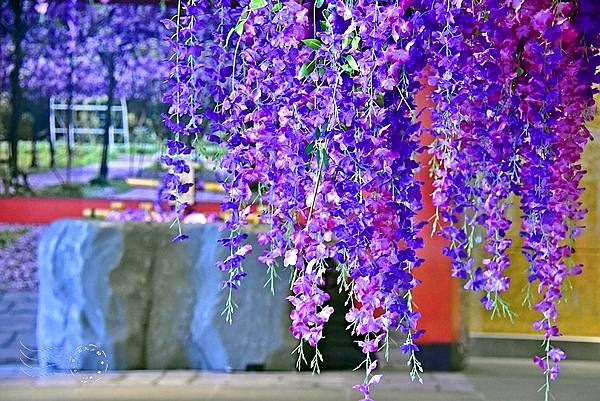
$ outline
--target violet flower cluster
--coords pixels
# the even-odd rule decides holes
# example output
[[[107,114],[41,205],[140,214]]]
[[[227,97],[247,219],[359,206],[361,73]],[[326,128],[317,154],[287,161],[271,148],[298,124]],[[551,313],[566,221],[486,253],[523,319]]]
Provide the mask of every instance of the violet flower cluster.
[[[159,207],[150,210],[146,209],[133,209],[115,210],[111,211],[107,214],[105,219],[108,221],[123,222],[137,222],[160,223],[167,223],[171,222],[176,218],[174,212],[169,210],[164,210]],[[181,220],[183,224],[207,224],[219,221],[219,216],[215,213],[206,213],[192,212],[182,217]]]
[[[219,165],[229,173],[223,184],[231,199],[222,206],[231,214],[225,226],[229,234],[222,242],[231,253],[218,267],[229,275],[224,285],[230,292],[239,286],[244,276],[243,259],[251,249],[245,242],[244,227],[253,211],[260,210],[260,220],[271,228],[258,238],[265,251],[260,260],[266,264],[272,281],[276,278],[278,263],[293,270],[291,302],[293,306],[291,333],[299,340],[298,353],[299,366],[304,361],[304,344],[317,348],[310,366],[319,372],[319,343],[333,308],[327,304],[329,297],[322,289],[326,271],[336,269],[341,287],[348,291],[351,306],[346,316],[354,333],[365,337],[360,346],[365,353],[366,380],[358,389],[369,399],[368,385],[373,383],[373,353],[389,343],[388,333],[399,328],[407,339],[401,349],[407,353],[412,376],[418,379],[421,368],[414,353],[419,349],[414,342],[422,333],[415,325],[420,314],[413,309],[412,290],[418,283],[411,271],[422,263],[415,251],[422,246],[415,214],[421,207],[420,183],[414,178],[418,165],[414,157],[419,148],[419,126],[415,121],[413,96],[420,84],[417,78],[425,66],[424,29],[421,9],[408,3],[355,4],[315,2],[311,7],[292,1],[271,4],[265,1],[252,1],[234,9],[222,4],[223,15],[237,18],[217,20],[214,37],[203,44],[210,49],[198,54],[194,61],[209,76],[201,88],[212,96],[213,107],[191,109],[189,101],[180,101],[188,92],[199,93],[200,87],[189,84],[189,70],[174,62],[173,89],[167,96],[173,103],[170,124],[176,135],[185,135],[191,121],[198,118],[211,123],[205,135],[228,149]],[[194,2],[180,6],[179,23],[172,26],[176,62],[187,56],[179,51],[186,38],[181,29],[190,14],[216,19],[207,7],[190,8]],[[174,162],[181,159],[182,141],[177,137],[169,143]],[[230,297],[224,313],[230,319],[235,305]],[[210,65],[218,55],[220,68]],[[224,56],[231,56],[230,65],[223,64]],[[223,50],[211,48],[213,42],[219,44]]]
[[[529,282],[536,285],[541,298],[535,306],[543,317],[534,323],[534,328],[543,331],[545,355],[534,359],[546,375],[545,392],[549,398],[549,380],[556,380],[564,353],[550,344],[551,338],[560,335],[557,325],[557,304],[562,297],[561,288],[567,277],[581,273],[581,266],[572,263],[573,241],[582,229],[578,222],[584,218],[585,211],[578,199],[583,189],[578,185],[584,173],[580,164],[582,150],[591,137],[584,124],[593,114],[592,83],[596,80],[594,55],[598,50],[598,33],[572,2],[556,2],[541,0],[504,1],[489,0],[478,3],[439,2],[437,22],[441,28],[433,36],[433,72],[430,81],[435,86],[434,143],[431,149],[435,161],[433,167],[436,189],[433,199],[440,212],[441,230],[450,243],[445,252],[453,258],[453,275],[467,280],[465,289],[484,292],[481,302],[494,313],[512,315],[502,296],[511,282],[504,272],[510,262],[506,251],[512,244],[506,233],[512,224],[506,212],[518,197],[522,214],[521,235],[524,239],[523,252],[529,263]],[[479,232],[483,233],[484,259],[478,263],[471,254]]]
[[[21,225],[10,225],[2,224],[0,227],[0,235],[6,241],[0,241],[0,257],[2,261],[0,265],[0,291],[11,290],[11,291],[36,290],[39,284],[38,274],[37,255],[35,251],[44,228],[43,226]]]
[[[407,355],[412,379],[420,379],[421,366],[416,357],[419,313],[413,305],[412,291],[419,283],[412,271],[423,263],[415,252],[424,245],[418,233],[424,225],[415,215],[422,208],[421,185],[415,178],[420,141],[428,129],[418,124],[414,96],[425,85],[433,87],[433,134],[431,171],[435,182],[436,227],[450,241],[445,253],[453,259],[453,275],[466,280],[466,288],[483,293],[482,304],[496,313],[511,314],[502,296],[511,282],[507,276],[510,220],[507,213],[516,195],[522,199],[524,250],[530,261],[530,282],[536,282],[542,300],[535,306],[544,317],[535,325],[546,333],[546,355],[537,360],[549,379],[555,379],[563,352],[550,345],[549,338],[556,335],[556,305],[563,280],[582,269],[567,262],[573,251],[568,243],[580,230],[576,222],[584,216],[578,198],[582,171],[577,162],[590,135],[583,124],[592,105],[591,86],[595,70],[591,57],[598,45],[582,39],[596,38],[586,18],[580,19],[587,30],[576,28],[577,9],[572,3],[541,0],[463,2],[459,0],[343,1],[316,0],[310,4],[291,1],[243,0],[235,3],[198,1],[182,2],[174,19],[166,21],[173,53],[166,101],[171,105],[166,123],[174,133],[165,162],[174,168],[166,181],[170,199],[178,204],[178,194],[186,192],[179,175],[186,172],[187,157],[203,138],[227,149],[219,164],[226,173],[223,185],[230,198],[222,206],[229,216],[222,241],[230,255],[218,265],[227,277],[222,286],[230,293],[224,313],[231,320],[235,305],[231,291],[243,284],[243,260],[252,250],[244,230],[255,212],[268,229],[259,235],[270,283],[278,277],[277,268],[291,268],[292,335],[298,339],[298,367],[304,362],[304,344],[317,349],[309,366],[319,372],[319,344],[333,309],[323,288],[325,273],[335,271],[341,289],[348,293],[347,322],[365,355],[365,382],[354,387],[363,394],[363,401],[372,400],[370,386],[379,382],[373,353],[388,349],[391,330],[400,330],[406,338],[400,349]],[[477,262],[471,254],[480,231],[486,258]]]
[[[179,234],[172,240],[175,242],[188,238],[182,231],[180,217],[189,205],[181,200],[181,196],[189,191],[192,185],[181,179],[182,174],[190,173],[189,161],[192,151],[197,150],[204,134],[213,139],[214,135],[206,131],[206,125],[212,120],[215,130],[221,116],[212,111],[216,103],[228,93],[226,89],[227,67],[228,51],[218,44],[223,42],[225,31],[237,17],[235,10],[228,14],[229,4],[218,2],[200,1],[179,2],[176,15],[169,19],[161,20],[169,33],[167,41],[173,52],[167,61],[170,69],[167,79],[167,90],[163,97],[163,102],[170,106],[164,117],[164,122],[174,135],[167,142],[167,154],[160,160],[169,167],[169,172],[165,174],[159,194],[160,199],[173,203]]]
[[[438,25],[438,31],[432,35],[432,72],[428,79],[430,84],[435,86],[433,98],[435,104],[433,126],[434,141],[430,149],[434,156],[432,163],[435,189],[432,200],[438,209],[436,225],[451,243],[445,251],[453,260],[452,275],[467,280],[465,289],[485,292],[481,300],[486,308],[505,314],[509,312],[500,294],[508,288],[510,280],[503,274],[510,262],[506,253],[512,242],[505,236],[511,222],[506,213],[510,205],[510,193],[518,186],[520,164],[518,150],[521,144],[519,120],[515,116],[514,106],[518,98],[510,89],[519,67],[514,57],[518,49],[513,39],[518,33],[509,27],[504,29],[501,19],[507,16],[499,9],[487,15],[490,4],[445,7],[454,3],[443,1],[438,4],[434,25]],[[477,227],[484,233],[483,250],[488,254],[477,267],[471,254],[479,235]]]

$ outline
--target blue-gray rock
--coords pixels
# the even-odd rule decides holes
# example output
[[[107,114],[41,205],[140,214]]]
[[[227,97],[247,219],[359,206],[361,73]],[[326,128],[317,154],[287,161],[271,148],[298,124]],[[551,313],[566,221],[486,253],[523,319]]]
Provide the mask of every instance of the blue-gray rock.
[[[276,282],[275,296],[265,287],[266,268],[255,259],[260,252],[255,233],[248,233],[255,249],[244,265],[249,274],[241,288],[233,294],[239,307],[230,326],[220,314],[225,304],[226,293],[220,289],[224,276],[215,266],[216,261],[225,256],[224,249],[215,241],[221,236],[216,225],[201,225],[185,227],[190,240],[174,244],[170,243],[171,231],[165,225],[71,220],[63,220],[52,224],[42,238],[39,249],[40,299],[37,334],[42,365],[64,369],[97,369],[98,359],[93,353],[77,352],[77,347],[92,343],[104,350],[110,369],[179,369],[188,368],[226,370],[240,370],[250,368],[293,369],[293,361],[290,353],[295,344],[289,333],[288,303],[285,299],[289,284],[286,275]]]
[[[289,275],[284,274],[275,282],[274,295],[264,286],[267,278],[265,266],[257,261],[260,250],[255,233],[249,232],[249,241],[255,250],[245,260],[244,267],[248,274],[240,288],[232,293],[238,306],[232,324],[227,323],[222,313],[227,297],[227,291],[221,289],[225,277],[215,266],[217,261],[226,258],[226,249],[216,242],[222,235],[216,225],[198,225],[186,227],[186,233],[191,237],[186,241],[171,245],[168,236],[164,238],[153,267],[154,286],[151,313],[149,318],[147,366],[152,369],[177,368],[180,360],[186,357],[188,366],[199,369],[220,370],[242,370],[250,368],[279,369],[293,369],[292,351],[295,344],[289,333],[289,305],[285,299],[289,286]],[[191,263],[172,263],[182,257]]]

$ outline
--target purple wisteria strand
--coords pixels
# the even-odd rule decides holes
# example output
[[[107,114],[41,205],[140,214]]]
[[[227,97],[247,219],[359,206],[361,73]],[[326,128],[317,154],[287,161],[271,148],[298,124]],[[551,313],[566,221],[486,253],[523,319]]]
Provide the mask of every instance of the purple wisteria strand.
[[[249,249],[242,230],[253,207],[261,207],[261,221],[271,228],[259,237],[266,250],[260,259],[269,267],[271,281],[279,260],[292,269],[292,333],[300,342],[297,349],[299,366],[304,359],[303,347],[305,343],[317,349],[310,367],[318,373],[321,354],[317,351],[323,328],[334,309],[326,304],[330,296],[323,291],[324,275],[333,260],[342,287],[348,290],[350,308],[347,316],[352,332],[365,337],[359,344],[365,353],[366,382],[356,387],[369,399],[369,385],[377,382],[373,352],[388,346],[389,330],[400,329],[407,338],[402,350],[408,355],[412,378],[419,379],[421,369],[414,353],[419,349],[413,342],[423,333],[415,326],[420,314],[413,309],[411,290],[419,283],[411,273],[422,262],[414,253],[423,243],[416,235],[420,227],[413,216],[421,208],[420,185],[414,178],[419,129],[414,120],[413,94],[420,86],[417,78],[425,64],[421,36],[424,30],[420,10],[408,3],[372,4],[363,1],[353,4],[315,2],[311,7],[293,2],[273,3],[255,1],[242,5],[238,20],[227,36],[225,45],[233,49],[229,96],[215,107],[214,112],[224,116],[216,131],[228,151],[220,163],[230,176],[223,183],[231,199],[223,207],[232,214],[226,226],[231,235],[222,242],[231,249],[231,255],[219,267],[229,273],[228,289],[237,287],[245,274],[241,264]],[[225,313],[230,317],[234,306],[228,302]]]
[[[167,80],[168,89],[163,98],[163,102],[169,104],[168,114],[164,116],[165,123],[174,135],[167,143],[167,154],[160,159],[171,169],[164,177],[158,197],[174,204],[175,216],[173,224],[177,226],[178,233],[171,241],[176,242],[186,239],[187,235],[183,233],[181,225],[181,215],[189,205],[181,199],[181,195],[188,193],[194,184],[183,181],[182,175],[190,173],[189,157],[194,149],[188,138],[191,134],[195,138],[200,129],[202,122],[199,118],[197,111],[197,101],[198,97],[196,82],[198,73],[197,66],[197,57],[201,55],[201,48],[205,30],[211,28],[206,19],[201,17],[207,13],[198,12],[202,6],[193,1],[183,4],[179,0],[176,15],[171,18],[161,21],[170,32],[170,36],[167,41],[170,46],[172,53],[168,61],[171,69]]]
[[[507,16],[504,9],[498,8],[493,4],[484,4],[488,9],[474,7],[472,11],[480,15],[472,29],[473,33],[468,42],[473,56],[471,60],[474,66],[475,78],[465,82],[472,92],[478,93],[461,102],[461,107],[469,118],[462,124],[466,147],[476,165],[474,174],[475,210],[475,222],[481,225],[485,234],[483,249],[487,254],[467,284],[467,288],[485,293],[481,300],[486,309],[492,310],[492,317],[497,314],[514,318],[510,308],[500,295],[508,289],[511,280],[503,273],[511,262],[506,252],[513,242],[506,235],[512,223],[506,214],[512,203],[512,194],[519,182],[519,150],[522,140],[520,135],[521,123],[515,116],[514,107],[518,100],[513,89],[514,81],[519,75],[518,61],[513,57],[519,51],[516,38],[518,34],[515,26],[502,24]],[[470,72],[468,68],[463,72],[466,76]]]
[[[231,74],[231,51],[224,46],[225,37],[239,16],[239,10],[232,9],[228,1],[211,2],[204,0],[179,2],[176,13],[171,19],[162,21],[170,33],[167,42],[173,52],[168,60],[170,71],[167,81],[168,88],[162,99],[169,107],[168,113],[163,116],[166,125],[174,135],[167,142],[167,154],[161,159],[171,170],[165,175],[159,193],[159,201],[166,201],[174,205],[177,216],[181,215],[189,205],[181,199],[188,192],[192,184],[181,178],[190,171],[190,161],[193,154],[202,153],[207,141],[220,143],[223,130],[221,126],[224,115],[218,108],[229,95],[229,78]],[[179,216],[174,222],[179,231],[172,241],[179,241],[188,238],[182,230]]]
[[[471,255],[474,240],[477,210],[473,200],[476,196],[477,188],[473,171],[477,171],[463,152],[461,144],[464,119],[459,100],[464,89],[463,80],[468,78],[463,75],[463,65],[472,65],[465,36],[473,31],[474,19],[468,20],[468,10],[464,10],[460,3],[448,0],[432,1],[433,12],[428,15],[427,21],[432,32],[429,44],[430,62],[427,81],[433,88],[431,98],[435,105],[432,109],[432,133],[433,139],[429,151],[433,156],[430,162],[430,170],[435,188],[432,197],[436,211],[433,217],[433,235],[438,229],[449,241],[450,245],[445,249],[445,253],[452,258],[452,275],[464,279],[473,278],[473,259]]]
[[[225,35],[220,38],[222,46],[230,51],[231,63],[221,69],[220,73],[226,81],[226,94],[214,109],[221,119],[215,130],[218,140],[227,150],[219,165],[227,172],[222,184],[229,195],[229,199],[222,208],[230,214],[225,226],[229,234],[220,241],[229,250],[230,256],[219,264],[219,268],[226,273],[227,279],[224,285],[229,293],[224,312],[227,320],[231,321],[236,305],[233,299],[233,290],[238,288],[246,274],[243,268],[243,259],[253,248],[243,241],[248,237],[243,228],[248,224],[247,220],[257,199],[252,193],[251,186],[256,185],[259,191],[264,178],[264,164],[260,162],[269,155],[268,149],[259,149],[261,132],[265,132],[264,123],[274,118],[266,107],[263,112],[258,105],[269,102],[274,93],[269,86],[268,78],[259,63],[268,58],[264,54],[274,49],[266,39],[266,35],[276,33],[272,26],[263,23],[269,11],[266,7],[266,2],[253,1],[252,3],[241,3],[235,21],[226,27]]]
[[[389,330],[400,329],[407,338],[402,350],[408,355],[412,379],[419,379],[420,365],[415,356],[416,346],[414,342],[422,332],[415,327],[419,314],[413,310],[412,289],[418,284],[411,271],[421,263],[414,252],[423,245],[417,234],[419,227],[413,216],[421,207],[420,184],[415,181],[414,173],[418,166],[413,157],[418,147],[418,126],[414,121],[413,93],[420,87],[417,78],[424,66],[421,11],[407,2],[374,4],[359,2],[351,6],[336,3],[327,21],[332,27],[333,39],[341,42],[340,48],[330,48],[328,56],[335,63],[342,64],[340,96],[335,101],[338,105],[339,131],[335,133],[330,159],[336,161],[339,167],[332,179],[340,203],[336,208],[334,233],[338,242],[339,267],[343,276],[349,275],[352,303],[347,318],[354,333],[366,336],[359,344],[365,355],[366,382],[356,387],[369,400],[369,385],[378,382],[379,376],[371,376],[374,365],[371,361],[371,353],[387,347]]]
[[[577,12],[576,6],[570,2],[526,1],[510,2],[490,0],[478,3],[445,2],[434,7],[440,17],[436,22],[445,28],[432,36],[432,56],[434,73],[429,82],[435,86],[433,167],[436,189],[434,201],[441,211],[442,232],[451,241],[446,253],[453,258],[453,275],[467,280],[466,289],[485,292],[482,301],[487,309],[511,316],[510,310],[500,296],[508,287],[510,279],[503,274],[509,263],[506,251],[512,243],[505,235],[510,225],[506,212],[513,196],[519,196],[523,213],[524,252],[530,264],[528,281],[537,283],[542,299],[534,306],[544,317],[533,326],[545,333],[545,356],[534,358],[546,375],[545,396],[549,398],[549,381],[556,379],[564,353],[550,344],[550,338],[560,334],[556,325],[558,303],[561,298],[561,285],[569,275],[581,273],[581,267],[570,262],[574,237],[582,230],[577,223],[586,214],[578,200],[581,190],[579,182],[584,173],[579,164],[584,145],[591,137],[584,124],[593,106],[592,89],[595,67],[592,56],[597,47],[582,42],[582,35],[573,25]],[[483,248],[490,256],[484,257],[481,267],[473,268],[475,261],[471,254],[477,229],[485,233]],[[584,15],[581,21],[589,27],[589,20]],[[597,32],[586,36],[597,40]]]
[[[443,222],[443,227],[437,226],[451,243],[444,252],[453,258],[453,276],[466,279],[465,289],[484,292],[481,302],[495,314],[505,315],[512,318],[512,313],[500,294],[507,290],[511,280],[503,273],[510,263],[506,252],[512,241],[505,236],[511,222],[505,214],[512,203],[510,196],[518,180],[518,156],[515,151],[519,146],[519,137],[511,134],[519,129],[519,121],[514,118],[514,97],[511,91],[512,80],[518,75],[512,38],[516,33],[510,29],[503,29],[496,23],[501,13],[487,13],[486,5],[470,3],[465,7],[459,2],[444,1],[436,7],[436,22],[443,28],[432,36],[433,75],[428,80],[435,88],[433,97],[436,107],[433,114],[435,140],[431,146],[435,191],[432,199],[439,211],[435,216],[436,222]],[[484,232],[483,249],[487,254],[477,267],[472,253],[479,231]],[[504,49],[499,47],[495,41],[502,42]]]
[[[371,385],[379,382],[373,353],[389,348],[389,331],[399,329],[407,338],[401,348],[407,355],[412,379],[419,379],[420,365],[416,358],[419,314],[414,308],[411,292],[418,283],[411,272],[423,262],[414,253],[422,246],[415,214],[421,207],[420,183],[415,180],[421,128],[415,121],[414,95],[423,77],[434,89],[432,172],[435,182],[436,227],[451,241],[446,253],[453,258],[453,275],[465,279],[467,289],[484,292],[481,302],[495,313],[512,316],[501,294],[508,289],[509,209],[515,196],[521,196],[525,250],[531,264],[529,280],[538,282],[542,301],[535,306],[545,317],[535,326],[546,331],[546,355],[537,360],[549,379],[555,379],[563,352],[551,346],[548,339],[556,334],[556,305],[564,278],[581,270],[567,261],[573,250],[567,243],[580,231],[576,221],[582,218],[578,184],[583,172],[577,163],[589,134],[583,125],[591,104],[591,85],[594,74],[590,46],[571,25],[578,11],[572,4],[540,0],[463,2],[459,0],[435,0],[388,2],[275,2],[252,0],[232,4],[189,1],[179,5],[177,16],[164,24],[172,31],[171,90],[164,99],[172,105],[167,123],[176,136],[168,142],[169,154],[164,161],[175,168],[166,180],[171,202],[184,192],[178,175],[186,171],[186,157],[202,137],[227,149],[219,164],[226,174],[223,184],[230,198],[222,207],[229,214],[222,243],[230,255],[218,265],[227,277],[222,286],[230,293],[223,313],[230,322],[235,309],[232,292],[243,283],[243,260],[251,250],[245,228],[256,211],[268,229],[259,235],[269,282],[277,279],[279,264],[291,269],[292,335],[298,339],[298,367],[305,361],[304,344],[317,349],[309,366],[318,373],[323,329],[333,311],[323,287],[326,272],[335,270],[340,288],[348,292],[348,323],[365,355],[365,382],[354,387],[371,401]],[[471,253],[481,231],[485,256],[478,266]]]
[[[549,397],[549,381],[556,379],[560,370],[559,363],[566,356],[561,350],[551,345],[551,338],[560,335],[557,325],[557,305],[562,297],[561,287],[569,276],[581,273],[582,266],[572,263],[573,241],[582,229],[578,222],[583,219],[586,211],[579,200],[583,189],[578,185],[584,174],[580,161],[584,146],[592,138],[584,122],[592,117],[594,105],[591,88],[595,72],[588,62],[590,54],[582,42],[582,37],[573,24],[577,9],[572,3],[540,1],[523,5],[518,15],[528,28],[524,35],[522,67],[523,71],[516,88],[522,95],[519,111],[526,124],[524,132],[521,201],[523,220],[521,234],[524,238],[523,251],[529,262],[529,281],[536,284],[542,299],[534,306],[543,316],[533,327],[544,332],[544,356],[534,358],[546,375],[545,392],[547,401]]]
[[[239,18],[240,10],[232,9],[228,2],[189,1],[179,2],[176,15],[170,20],[162,20],[171,33],[168,42],[173,52],[169,60],[171,71],[168,79],[169,89],[163,99],[170,107],[165,119],[165,123],[175,136],[167,141],[168,153],[161,159],[171,170],[164,178],[160,193],[162,199],[175,204],[178,217],[188,205],[180,199],[188,191],[192,184],[182,181],[182,175],[190,172],[189,160],[192,153],[201,152],[206,140],[221,143],[226,135],[227,128],[222,124],[230,109],[230,80],[232,72],[231,57],[232,53],[225,44],[226,37]],[[235,216],[226,223],[231,237],[222,241],[231,251],[229,259],[221,264],[220,269],[230,271],[230,279],[223,284],[230,292],[225,313],[229,321],[235,306],[230,293],[244,273],[241,267],[241,261],[250,249],[249,245],[236,249],[247,235],[238,232],[235,226],[237,220]],[[178,228],[178,234],[172,241],[184,240],[188,236],[182,231],[180,216],[174,221]],[[230,210],[226,203],[225,209]]]

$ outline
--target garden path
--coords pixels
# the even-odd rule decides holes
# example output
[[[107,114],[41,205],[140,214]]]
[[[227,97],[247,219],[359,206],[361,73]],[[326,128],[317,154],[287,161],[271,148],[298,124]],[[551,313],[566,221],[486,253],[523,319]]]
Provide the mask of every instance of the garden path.
[[[193,401],[343,401],[358,400],[359,394],[350,387],[361,380],[358,372],[328,372],[315,376],[308,373],[284,372],[269,372],[214,373],[191,371],[138,371],[114,372],[104,375],[98,382],[83,384],[70,374],[64,374],[39,378],[32,378],[25,375],[18,366],[0,368],[0,401]],[[543,394],[536,392],[542,377],[530,360],[501,358],[471,358],[467,369],[460,373],[425,373],[423,385],[411,382],[405,372],[386,372],[383,380],[373,392],[374,400],[383,401],[533,401],[543,400]],[[559,401],[597,401],[600,393],[600,362],[565,361],[562,365],[561,377],[553,386],[553,394]]]
[[[120,155],[117,159],[109,161],[109,179],[113,180],[136,176],[141,171],[151,166],[154,162],[154,157],[145,157],[141,159],[137,155],[132,163],[127,155]],[[117,192],[111,187],[105,187],[94,191],[94,196],[99,197],[112,199],[154,201],[157,195],[157,188],[135,187],[123,192]],[[31,187],[35,191],[50,186],[59,185],[65,182],[66,173],[66,169],[57,169],[53,170],[28,174],[28,181]],[[96,177],[98,172],[98,166],[95,164],[79,167],[72,168],[72,183],[86,183]],[[196,191],[196,202],[220,202],[224,200],[224,195],[219,193]]]
[[[145,157],[142,161],[137,156],[131,162],[128,155],[120,155],[115,159],[109,161],[109,179],[122,179],[129,176],[133,176],[139,171],[150,166],[154,163],[154,158],[150,157]],[[32,189],[40,189],[48,186],[57,185],[64,183],[66,178],[66,168],[62,168],[52,170],[28,174],[28,182]],[[72,168],[72,183],[87,183],[98,175],[99,167],[97,163],[85,166]]]

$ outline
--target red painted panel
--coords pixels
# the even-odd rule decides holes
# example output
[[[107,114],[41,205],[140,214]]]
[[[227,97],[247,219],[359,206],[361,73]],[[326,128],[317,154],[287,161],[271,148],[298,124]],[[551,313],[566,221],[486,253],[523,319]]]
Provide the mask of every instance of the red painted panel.
[[[425,262],[419,269],[415,270],[415,276],[423,282],[414,291],[415,304],[422,315],[419,326],[427,332],[419,339],[418,344],[446,344],[458,342],[460,333],[460,290],[459,281],[451,277],[451,262],[449,258],[443,255],[442,251],[446,243],[444,239],[438,235],[431,236],[432,228],[431,220],[420,232],[425,242],[425,247],[418,252],[420,257],[424,258]],[[418,216],[419,220],[429,220],[435,211],[431,196],[434,189],[433,181],[429,175],[429,163],[431,156],[425,152],[420,154],[418,158],[422,167],[417,176],[424,184],[422,188],[423,209]],[[428,109],[432,105],[430,97],[431,88],[427,88],[416,95],[417,109],[422,110],[419,119],[423,127],[431,127],[431,114]],[[423,146],[430,144],[433,137],[425,135],[420,141]]]
[[[128,200],[95,199],[85,198],[41,198],[19,197],[11,197],[9,198],[0,198],[0,223],[29,224],[48,224],[58,219],[65,218],[82,218],[84,209],[110,209],[111,204],[115,202],[122,203],[124,208],[139,208],[141,203],[148,203],[148,201]],[[220,212],[220,205],[217,203],[197,203],[193,206],[192,210],[199,212]]]

